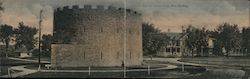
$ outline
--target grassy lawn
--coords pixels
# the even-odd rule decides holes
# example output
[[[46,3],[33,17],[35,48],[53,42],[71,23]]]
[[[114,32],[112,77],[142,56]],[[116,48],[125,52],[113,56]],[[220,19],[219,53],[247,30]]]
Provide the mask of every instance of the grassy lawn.
[[[249,67],[250,65],[250,57],[196,57],[192,58],[184,58],[179,61],[194,63],[200,64],[204,64],[219,65],[232,66]]]
[[[204,64],[217,65],[222,66],[239,67],[244,67],[249,68],[250,66],[250,58],[248,57],[196,57],[192,58],[183,58],[181,61],[200,64]],[[250,72],[250,70],[233,69],[229,68],[209,68],[209,70],[203,73],[199,76],[195,76],[190,78],[199,79],[242,79],[242,78],[247,76],[248,78],[249,79],[250,79],[249,74],[245,74],[245,73]]]
[[[212,69],[210,70],[209,70],[203,73],[200,74],[202,75],[197,76],[193,76],[189,78],[196,79],[241,79],[245,76],[245,72],[241,70],[227,69]]]

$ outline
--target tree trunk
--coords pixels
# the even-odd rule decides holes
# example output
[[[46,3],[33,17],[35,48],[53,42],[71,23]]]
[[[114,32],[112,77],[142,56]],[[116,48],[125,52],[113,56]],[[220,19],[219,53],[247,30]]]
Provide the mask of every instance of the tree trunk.
[[[193,49],[191,50],[192,56],[193,57],[194,56]]]
[[[8,56],[8,43],[6,42],[5,52],[6,56],[7,58]]]
[[[229,57],[229,51],[226,51],[227,56],[226,54],[226,56]]]

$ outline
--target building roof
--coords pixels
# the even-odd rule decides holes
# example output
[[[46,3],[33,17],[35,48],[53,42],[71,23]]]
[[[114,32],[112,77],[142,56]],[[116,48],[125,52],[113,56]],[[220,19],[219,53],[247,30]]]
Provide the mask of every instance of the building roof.
[[[172,40],[179,40],[185,36],[187,34],[173,32],[166,32],[165,34]]]
[[[25,46],[21,46],[21,47],[16,49],[15,52],[28,52],[27,48]]]

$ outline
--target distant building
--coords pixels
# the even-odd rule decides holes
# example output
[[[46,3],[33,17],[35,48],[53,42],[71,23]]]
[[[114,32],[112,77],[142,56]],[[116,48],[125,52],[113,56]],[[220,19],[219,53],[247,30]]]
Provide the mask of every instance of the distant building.
[[[32,56],[32,52],[31,54],[24,45],[22,46],[14,51],[16,52],[14,53],[18,53],[20,58],[32,57],[30,56]]]
[[[208,46],[207,47],[208,51],[207,52],[209,53],[205,54],[205,56],[209,56],[213,55],[214,42],[215,39],[211,37],[209,37],[208,40]]]
[[[187,50],[186,46],[185,45],[185,39],[187,38],[187,34],[180,33],[176,33],[170,32],[168,33],[166,33],[164,34],[170,38],[169,44],[168,44],[165,46],[161,47],[160,51],[158,53],[157,51],[157,56],[169,57],[173,56],[175,57],[179,57],[184,56],[189,54],[186,54]]]

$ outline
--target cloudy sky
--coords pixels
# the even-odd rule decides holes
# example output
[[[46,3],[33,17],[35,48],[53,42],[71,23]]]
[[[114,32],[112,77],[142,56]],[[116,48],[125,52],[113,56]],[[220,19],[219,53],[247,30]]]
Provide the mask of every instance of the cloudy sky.
[[[141,13],[143,18],[144,22],[148,22],[152,23],[157,27],[163,31],[167,31],[169,28],[171,32],[181,32],[181,26],[186,26],[190,24],[194,25],[198,27],[206,27],[209,29],[214,29],[218,25],[226,22],[234,24],[238,24],[241,27],[249,26],[249,4],[247,0],[127,0],[127,7],[135,10]],[[118,7],[124,7],[124,0],[3,0],[3,5],[5,9],[2,15],[2,23],[12,25],[16,27],[18,24],[18,22],[23,22],[28,25],[35,27],[38,27],[39,9],[45,9],[43,18],[44,20],[42,29],[43,33],[52,33],[53,19],[53,10],[58,7],[66,5],[82,5],[86,4],[97,5],[107,5],[105,6],[112,5]]]

